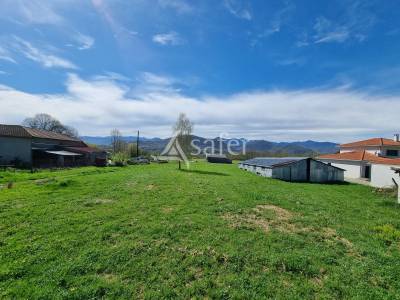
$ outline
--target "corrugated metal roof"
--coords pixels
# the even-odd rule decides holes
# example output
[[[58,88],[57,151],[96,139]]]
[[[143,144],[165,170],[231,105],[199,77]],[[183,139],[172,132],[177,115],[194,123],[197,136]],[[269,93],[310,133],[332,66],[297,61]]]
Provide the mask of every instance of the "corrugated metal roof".
[[[101,153],[99,152],[105,153],[106,151],[99,149],[91,147],[69,147],[66,149],[74,151],[81,153]]]
[[[45,139],[49,139],[67,141],[73,141],[80,142],[80,140],[76,138],[70,137],[69,136],[53,132],[42,130],[29,128],[19,125],[8,125],[0,124],[0,136],[14,137],[25,138],[32,138],[32,137]]]
[[[66,135],[48,131],[36,129],[31,128],[23,127],[32,137],[47,139],[63,140],[70,141],[80,141],[79,139],[71,137]]]
[[[44,151],[47,153],[53,154],[61,156],[81,156],[82,154],[75,153],[67,151]]]
[[[240,163],[244,164],[263,167],[272,168],[279,165],[288,164],[307,159],[307,157],[284,157],[280,158],[274,157],[260,157],[262,158],[258,158],[250,159],[242,162]]]
[[[15,137],[26,138],[30,138],[31,136],[25,129],[23,126],[17,125],[6,125],[0,124],[0,136]]]

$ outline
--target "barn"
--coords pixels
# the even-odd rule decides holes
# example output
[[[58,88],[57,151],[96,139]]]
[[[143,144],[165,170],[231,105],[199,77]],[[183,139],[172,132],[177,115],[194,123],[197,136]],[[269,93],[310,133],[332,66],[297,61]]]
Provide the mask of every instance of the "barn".
[[[344,170],[316,160],[311,158],[301,157],[285,157],[281,158],[267,157],[257,158],[247,160],[239,163],[239,168],[256,174],[261,176],[279,179],[294,182],[314,182],[318,183],[331,182],[339,182],[344,181]]]
[[[230,159],[225,155],[215,155],[207,154],[206,156],[207,162],[212,163],[232,164],[232,160]]]
[[[0,124],[0,165],[10,165],[18,167],[30,167],[41,168],[64,167],[83,166],[92,165],[105,165],[107,153],[104,151],[90,147],[78,138],[71,137],[61,134],[47,131],[29,128],[18,125],[8,125]]]

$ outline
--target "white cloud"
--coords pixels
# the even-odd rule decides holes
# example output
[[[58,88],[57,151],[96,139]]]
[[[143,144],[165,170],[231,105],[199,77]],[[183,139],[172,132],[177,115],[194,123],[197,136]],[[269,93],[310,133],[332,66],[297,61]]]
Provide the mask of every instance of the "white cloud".
[[[334,32],[329,32],[322,36],[318,38],[315,42],[316,43],[323,43],[336,42],[341,43],[346,41],[349,37],[349,32],[344,29]]]
[[[0,11],[2,11],[0,18],[18,20],[25,23],[36,24],[59,24],[64,21],[63,17],[56,12],[53,6],[55,5],[57,1],[28,0],[30,1],[18,0],[4,0],[0,2]]]
[[[74,36],[74,40],[79,43],[78,49],[81,50],[86,50],[92,48],[95,42],[95,40],[93,37],[86,35],[83,34],[79,32],[76,32],[78,33]]]
[[[26,117],[41,112],[50,113],[64,122],[78,128],[82,135],[107,135],[112,128],[120,128],[125,135],[139,129],[147,136],[168,136],[179,112],[185,112],[195,123],[195,134],[206,136],[215,136],[221,132],[227,132],[232,136],[251,138],[263,138],[273,140],[292,140],[309,139],[345,141],[368,136],[389,136],[398,130],[398,111],[400,111],[400,96],[374,96],[345,89],[282,91],[261,91],[240,93],[224,97],[187,97],[176,91],[171,90],[167,93],[163,91],[147,89],[132,94],[131,87],[111,79],[96,79],[86,80],[71,74],[66,82],[67,92],[63,94],[31,94],[4,86],[0,88],[0,120],[7,123],[19,123]],[[159,78],[146,75],[149,85],[163,86],[167,87],[173,84],[173,80]],[[144,81],[138,85],[145,85]]]
[[[2,60],[13,63],[17,63],[16,62],[9,51],[6,49],[0,46],[0,60]]]
[[[179,13],[183,14],[190,13],[194,10],[192,6],[187,3],[186,1],[182,0],[159,0],[158,2],[161,7],[167,8],[171,8],[175,10]]]
[[[370,30],[376,23],[377,18],[373,9],[370,1],[354,1],[345,7],[343,13],[333,21],[323,16],[318,17],[315,22],[313,28],[313,34],[309,34],[309,39],[306,33],[296,44],[298,47],[306,46],[312,43],[318,44],[323,43],[342,43],[352,41],[361,43],[367,40]]]
[[[273,13],[265,29],[254,37],[251,42],[251,46],[255,46],[258,44],[261,39],[267,38],[281,31],[282,27],[288,23],[295,8],[296,7],[292,4],[293,3],[287,2],[283,8]]]
[[[244,8],[238,0],[225,0],[224,3],[225,8],[234,16],[238,18],[250,21],[253,18],[251,13],[248,8]]]
[[[182,90],[178,86],[186,85],[183,82],[172,77],[168,76],[164,76],[156,74],[149,72],[144,72],[136,79],[137,85],[130,91],[130,95],[140,98],[142,96],[146,97],[150,94],[161,93],[165,95],[174,94],[178,93]]]
[[[339,26],[333,23],[327,19],[323,17],[319,17],[316,21],[314,28],[315,32],[314,39],[314,43],[323,43],[336,42],[341,43],[346,41],[350,36],[349,29],[345,26]]]
[[[153,42],[163,45],[179,45],[184,43],[183,39],[182,39],[178,33],[174,32],[168,32],[170,33],[157,34],[152,37]]]
[[[42,65],[43,67],[50,68],[57,68],[74,69],[78,68],[71,62],[65,59],[55,55],[50,54],[43,50],[41,50],[35,47],[29,42],[17,37],[14,37],[14,42],[11,42],[13,50],[18,52],[27,58]]]

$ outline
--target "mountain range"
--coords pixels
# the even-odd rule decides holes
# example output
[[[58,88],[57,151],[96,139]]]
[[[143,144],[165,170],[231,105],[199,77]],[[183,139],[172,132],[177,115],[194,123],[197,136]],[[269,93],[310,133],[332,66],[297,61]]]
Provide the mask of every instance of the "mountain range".
[[[331,142],[322,142],[309,140],[305,141],[287,142],[273,142],[265,140],[257,140],[235,139],[240,141],[240,145],[232,147],[234,151],[242,151],[244,142],[246,143],[245,148],[246,152],[261,152],[280,155],[310,155],[318,153],[320,154],[335,153],[338,151],[338,144]],[[168,143],[171,138],[152,138],[140,137],[139,142],[141,150],[142,149],[149,152],[161,152]],[[99,136],[82,136],[81,138],[84,142],[100,146],[106,147],[111,145],[111,136],[97,137]],[[205,138],[197,136],[193,136],[193,139],[196,139],[196,145],[202,150],[211,145],[210,139]],[[126,142],[131,143],[136,142],[136,136],[124,136],[122,139]],[[223,151],[226,150],[228,143],[231,139],[222,139],[222,147]],[[215,148],[219,149],[221,147],[219,138],[211,139],[214,142]]]

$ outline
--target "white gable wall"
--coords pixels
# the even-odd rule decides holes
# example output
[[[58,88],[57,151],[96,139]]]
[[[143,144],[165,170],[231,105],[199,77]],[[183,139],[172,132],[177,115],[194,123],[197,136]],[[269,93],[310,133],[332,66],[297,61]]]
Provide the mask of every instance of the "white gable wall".
[[[394,185],[392,178],[398,179],[396,178],[400,177],[396,174],[395,174],[393,170],[390,169],[393,167],[399,167],[397,166],[386,165],[378,164],[373,164],[372,162],[371,167],[372,165],[371,172],[371,180],[370,182],[371,186],[382,188],[386,188],[393,187]]]
[[[361,177],[361,167],[362,163],[360,162],[356,162],[346,161],[346,162],[335,160],[320,160],[326,163],[330,161],[331,165],[345,170],[344,175],[345,178],[354,178],[356,179]]]

